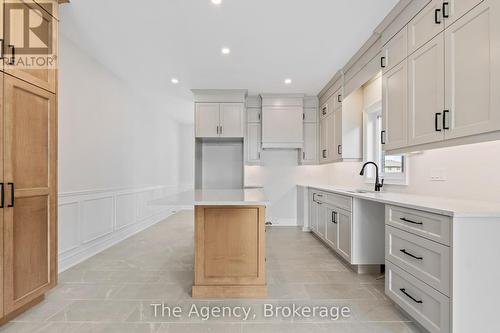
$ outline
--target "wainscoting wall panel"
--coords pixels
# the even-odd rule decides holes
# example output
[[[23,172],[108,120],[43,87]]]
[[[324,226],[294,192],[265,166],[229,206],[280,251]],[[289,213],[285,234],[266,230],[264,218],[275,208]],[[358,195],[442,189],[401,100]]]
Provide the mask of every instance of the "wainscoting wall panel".
[[[59,273],[146,228],[163,220],[178,210],[193,208],[191,207],[178,207],[156,206],[150,205],[149,201],[190,189],[191,185],[183,185],[179,186],[157,186],[134,189],[120,189],[59,193],[58,228],[58,263]]]

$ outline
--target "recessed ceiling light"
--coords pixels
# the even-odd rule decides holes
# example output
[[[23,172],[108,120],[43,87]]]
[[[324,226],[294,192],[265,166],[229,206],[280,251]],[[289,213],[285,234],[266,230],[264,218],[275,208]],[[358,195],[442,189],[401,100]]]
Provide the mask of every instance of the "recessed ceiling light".
[[[216,5],[220,5],[222,2],[222,0],[211,0],[212,3]]]
[[[292,79],[285,79],[284,82],[285,84],[290,85],[292,83]]]
[[[176,78],[172,78],[171,81],[173,84],[178,84],[179,82],[180,81]]]
[[[230,48],[224,47],[221,49],[221,53],[225,55],[227,55],[231,53],[231,50],[229,49]]]

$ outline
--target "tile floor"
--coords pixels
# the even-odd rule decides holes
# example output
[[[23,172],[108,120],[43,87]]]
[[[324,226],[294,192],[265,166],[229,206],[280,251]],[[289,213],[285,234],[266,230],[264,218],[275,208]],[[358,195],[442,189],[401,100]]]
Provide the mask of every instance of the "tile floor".
[[[419,332],[418,328],[384,296],[383,281],[376,280],[376,276],[360,276],[353,273],[325,246],[311,235],[296,228],[269,228],[267,234],[268,299],[262,300],[191,300],[190,289],[193,279],[193,211],[183,211],[62,273],[59,278],[59,285],[47,295],[46,300],[26,313],[0,328],[0,332],[61,332],[68,333],[91,332],[146,332],[150,333],[179,332],[271,332],[275,333],[284,332]],[[263,307],[267,303],[277,306],[316,306],[349,307],[351,316],[334,321],[318,316],[314,318],[264,318]],[[189,317],[188,313],[194,303],[199,310],[204,306],[250,306],[255,316],[246,321],[236,318],[212,318],[205,321],[196,316]],[[170,306],[181,306],[183,314],[181,318],[155,316],[152,303],[161,303]]]

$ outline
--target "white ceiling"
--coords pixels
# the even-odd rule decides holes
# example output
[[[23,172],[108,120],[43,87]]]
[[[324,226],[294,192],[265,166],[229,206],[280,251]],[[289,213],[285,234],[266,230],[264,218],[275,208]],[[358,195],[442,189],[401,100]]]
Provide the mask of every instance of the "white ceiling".
[[[222,5],[216,6],[209,0],[73,0],[61,9],[61,33],[79,45],[156,106],[164,108],[181,122],[192,122],[192,109],[190,89],[248,89],[251,94],[296,92],[310,94],[317,94],[338,69],[342,67],[370,36],[376,27],[399,0],[222,0]],[[220,51],[224,45],[231,49],[231,55],[223,56]],[[283,83],[285,78],[291,78],[294,82],[288,86]],[[173,76],[181,82],[174,86],[170,81]]]

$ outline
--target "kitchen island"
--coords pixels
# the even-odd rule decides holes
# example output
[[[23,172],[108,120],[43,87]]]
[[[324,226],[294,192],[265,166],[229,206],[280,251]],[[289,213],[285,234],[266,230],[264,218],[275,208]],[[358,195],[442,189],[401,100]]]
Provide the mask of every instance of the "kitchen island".
[[[264,193],[261,189],[238,189],[236,190],[198,190],[182,193],[174,197],[157,200],[151,204],[194,204],[195,210],[195,241],[194,282],[192,293],[192,298],[258,298],[267,296],[265,261],[265,215],[266,199]]]

